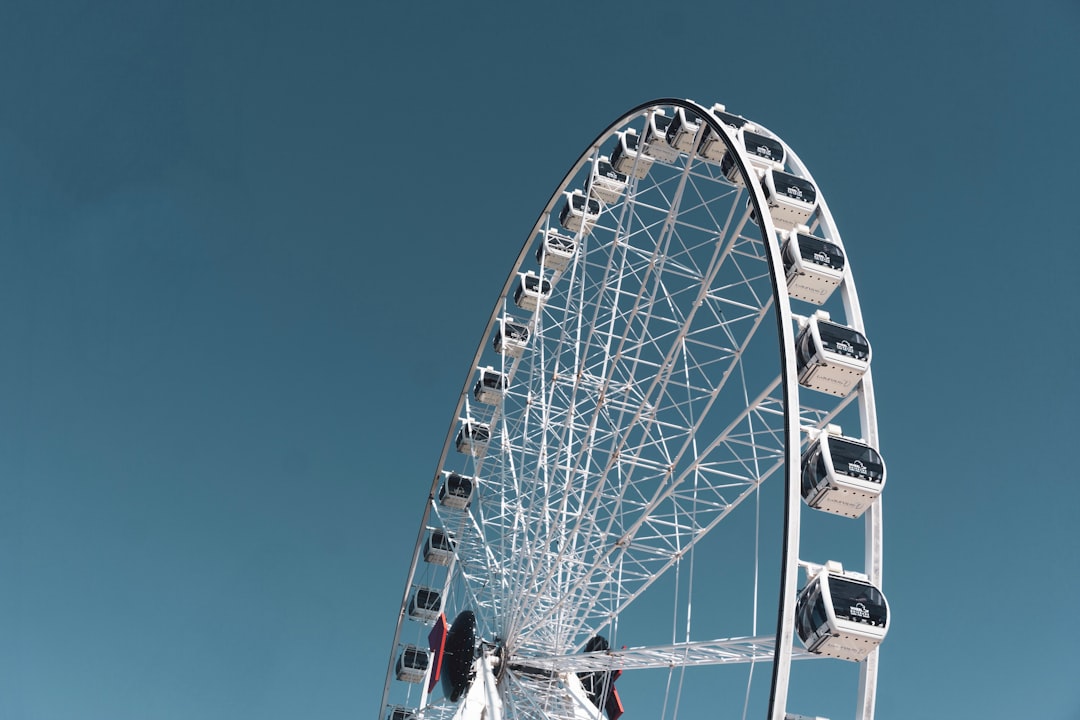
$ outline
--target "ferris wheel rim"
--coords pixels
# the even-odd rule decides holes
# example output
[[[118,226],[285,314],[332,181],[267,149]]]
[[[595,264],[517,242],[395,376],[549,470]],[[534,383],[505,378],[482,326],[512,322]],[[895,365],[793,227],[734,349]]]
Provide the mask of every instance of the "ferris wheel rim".
[[[790,663],[790,652],[793,645],[793,623],[794,593],[791,587],[798,560],[798,510],[788,517],[792,504],[799,505],[798,474],[800,439],[798,403],[799,392],[792,352],[794,345],[791,310],[786,287],[780,280],[782,265],[776,240],[777,234],[760,184],[747,182],[746,189],[760,224],[763,242],[767,248],[774,312],[778,326],[780,360],[786,425],[784,454],[786,495],[784,527],[784,555],[781,565],[781,599],[774,650],[778,658],[786,647],[788,660],[774,662],[774,686],[770,696],[770,717],[782,717],[783,709],[773,710],[772,701],[776,696],[777,668]],[[607,126],[586,148],[564,176],[545,206],[514,263],[486,325],[470,366],[478,368],[488,338],[504,312],[503,308],[538,230],[551,215],[568,186],[591,158],[596,156],[603,142],[635,118],[661,107],[678,108],[693,111],[722,138],[744,177],[752,177],[752,171],[744,160],[744,150],[728,136],[727,131],[708,108],[692,101],[673,98],[659,98],[638,105]],[[467,377],[454,410],[432,482],[416,542],[412,562],[399,613],[393,648],[398,647],[410,592],[434,502],[462,412],[467,403],[472,377],[471,372]],[[871,554],[879,577],[880,559],[880,501],[874,509],[876,519],[867,524],[876,528],[877,542],[868,551],[868,566]],[[868,370],[864,387],[872,410],[873,396]],[[387,688],[390,684],[395,652],[392,648],[387,675]],[[832,220],[822,197],[823,215],[830,224]],[[858,324],[862,322],[852,284],[850,290],[855,299]],[[387,692],[385,687],[380,712],[387,708]],[[872,416],[870,422],[876,436],[876,416]],[[876,681],[876,674],[868,681],[872,686]],[[795,538],[793,546],[788,538],[789,534]],[[809,176],[803,165],[801,170]]]

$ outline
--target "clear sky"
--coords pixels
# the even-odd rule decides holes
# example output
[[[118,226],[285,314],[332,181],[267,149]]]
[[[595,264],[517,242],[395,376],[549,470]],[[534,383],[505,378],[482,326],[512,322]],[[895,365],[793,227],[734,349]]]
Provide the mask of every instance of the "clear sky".
[[[427,488],[483,323],[542,204],[586,144],[623,110],[654,97],[688,97],[758,119],[789,142],[813,171],[848,244],[872,343],[882,449],[890,470],[886,515],[886,587],[896,620],[882,651],[878,717],[1080,720],[1075,610],[1080,592],[1077,448],[1080,351],[1077,323],[1080,7],[1075,0],[1008,2],[546,3],[144,2],[5,2],[0,11],[0,720],[335,719],[375,717],[399,600]]]

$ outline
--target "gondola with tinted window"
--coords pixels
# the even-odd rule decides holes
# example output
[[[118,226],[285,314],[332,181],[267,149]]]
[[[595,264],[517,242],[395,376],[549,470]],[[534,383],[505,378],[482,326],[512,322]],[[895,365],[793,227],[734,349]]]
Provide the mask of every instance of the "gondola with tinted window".
[[[633,176],[638,179],[646,177],[654,162],[653,158],[639,150],[639,136],[632,128],[625,131],[616,133],[616,145],[610,156],[612,166],[618,172]]]
[[[475,478],[468,476],[464,476],[454,472],[449,472],[439,490],[439,500],[441,505],[452,508],[461,509],[468,507],[477,483]]]
[[[629,175],[616,171],[607,156],[600,156],[594,160],[590,179],[589,192],[590,196],[608,204],[616,203],[625,191]]]
[[[693,111],[680,107],[675,110],[674,115],[666,130],[666,140],[669,145],[679,151],[689,153],[693,151],[695,138],[702,125],[702,119]]]
[[[399,680],[412,683],[419,683],[423,681],[426,674],[429,662],[429,657],[427,651],[417,646],[409,644],[405,646],[397,660],[396,667],[396,675]]]
[[[489,366],[478,368],[479,377],[473,389],[474,398],[479,402],[492,405],[500,405],[508,385],[508,378],[506,374]]]
[[[702,137],[698,147],[698,153],[706,159],[716,162],[721,162],[727,153],[727,145],[724,139],[710,125],[706,124],[702,131]],[[736,131],[748,125],[752,129],[756,127],[749,123],[746,119],[726,112],[723,104],[715,104],[711,110],[712,114],[723,124],[728,126]]]
[[[490,439],[490,426],[484,423],[468,420],[463,423],[456,438],[456,448],[460,453],[477,455],[485,449]]]
[[[441,611],[441,597],[439,592],[433,589],[421,586],[417,587],[410,598],[408,609],[408,614],[413,618],[425,622],[433,621],[438,617]]]
[[[887,634],[889,619],[888,605],[883,594],[863,576],[853,573],[844,573],[839,563],[829,562],[810,577],[807,584],[799,593],[796,605],[796,630],[806,648],[812,653],[858,662],[864,660],[881,642]]]
[[[588,197],[579,189],[572,192],[564,192],[565,199],[559,215],[559,222],[566,230],[576,233],[580,231],[586,233],[590,232],[598,218],[601,211],[599,201]]]
[[[561,234],[554,230],[548,230],[544,234],[537,248],[536,255],[536,261],[547,269],[562,272],[568,267],[576,251],[577,244],[574,239]]]
[[[853,518],[861,516],[881,493],[885,482],[885,465],[879,452],[863,442],[839,435],[839,428],[828,426],[808,447],[801,460],[801,486],[803,499],[810,507],[827,512]]]
[[[667,163],[672,163],[679,157],[679,151],[668,144],[666,136],[671,120],[662,110],[657,110],[649,115],[644,138],[645,153],[652,158]]]
[[[423,553],[425,562],[436,565],[448,566],[452,561],[455,549],[455,541],[451,535],[440,529],[435,529],[430,532],[425,542]]]
[[[517,358],[521,356],[528,343],[530,333],[527,325],[510,317],[504,317],[499,319],[493,340],[493,346],[497,353]]]
[[[783,170],[786,155],[783,145],[777,140],[744,127],[737,131],[736,142],[742,143],[746,151],[752,170],[758,171],[762,174],[772,170]],[[721,171],[727,179],[737,185],[742,185],[742,177],[734,158],[730,152],[726,152],[721,161]]]
[[[535,311],[541,300],[549,297],[553,286],[548,279],[542,278],[531,271],[528,272],[519,274],[519,280],[514,293],[514,302],[519,308],[529,311]]]
[[[845,257],[843,250],[838,244],[810,234],[805,226],[799,226],[793,230],[780,232],[783,244],[782,253],[789,294],[793,298],[820,305],[830,297],[833,291],[843,280]]]
[[[864,335],[853,328],[831,322],[828,313],[819,311],[806,320],[796,341],[796,356],[799,381],[803,386],[822,392],[839,396],[846,396],[855,388],[869,367],[871,355],[870,345]]]
[[[780,230],[791,230],[797,225],[806,224],[816,208],[817,200],[817,189],[810,181],[779,170],[768,170],[763,176],[762,183],[767,205],[775,227]],[[750,218],[755,224],[759,222],[756,215],[756,210],[752,210]]]

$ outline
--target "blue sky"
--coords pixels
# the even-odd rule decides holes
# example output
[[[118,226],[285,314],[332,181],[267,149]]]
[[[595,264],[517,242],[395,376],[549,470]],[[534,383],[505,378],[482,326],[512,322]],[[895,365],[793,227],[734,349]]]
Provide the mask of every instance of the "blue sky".
[[[382,4],[330,3],[6,3],[0,10],[0,480],[0,719],[365,718],[376,713],[395,616],[429,480],[484,321],[542,204],[585,145],[623,110],[654,97],[689,97],[758,119],[785,138],[813,171],[848,244],[871,340],[882,443],[890,474],[886,511],[886,587],[896,622],[883,649],[878,716],[1080,719],[1076,628],[1068,614],[1080,593],[1074,464],[1080,343],[1074,330],[1080,239],[1075,218],[1080,8],[1074,0],[1027,3],[716,3]]]

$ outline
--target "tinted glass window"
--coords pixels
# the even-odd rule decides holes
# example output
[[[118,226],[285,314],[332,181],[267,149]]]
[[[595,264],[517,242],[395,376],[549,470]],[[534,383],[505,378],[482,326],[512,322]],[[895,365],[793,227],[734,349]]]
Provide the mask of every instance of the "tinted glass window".
[[[604,160],[599,160],[596,167],[597,175],[611,179],[620,182],[626,182],[627,178],[627,175],[617,172],[610,163]]]
[[[421,608],[431,610],[435,610],[439,608],[440,594],[437,592],[426,588],[422,588],[417,591],[416,598],[416,605]]]
[[[823,348],[828,351],[862,360],[869,358],[869,344],[865,337],[860,333],[850,328],[829,322],[819,321],[818,326]]]
[[[527,326],[506,322],[503,327],[503,336],[510,339],[522,342],[527,341],[529,334]]]
[[[551,287],[551,283],[546,279],[541,280],[541,278],[535,275],[526,274],[523,279],[525,289],[532,292],[539,292],[542,294],[546,294],[550,293]]]
[[[472,484],[471,478],[462,476],[456,473],[452,473],[447,479],[446,485],[448,492],[455,495],[462,496],[467,494],[471,488]]]
[[[874,449],[862,444],[838,438],[829,438],[829,449],[833,467],[836,472],[851,476],[878,482],[882,481],[884,468],[881,456]]]
[[[714,115],[722,122],[737,129],[743,127],[747,122],[746,118],[724,112],[714,111]]]
[[[573,252],[575,245],[574,240],[561,235],[553,234],[547,236],[547,245],[549,248],[565,252]]]
[[[774,172],[773,174],[776,191],[779,195],[799,200],[811,204],[816,203],[816,190],[811,182],[786,173],[778,172]]]
[[[808,497],[811,492],[819,485],[822,478],[827,474],[824,461],[820,448],[818,447],[810,454],[804,458],[802,465],[802,492],[804,497]]]
[[[782,163],[784,159],[784,153],[782,145],[775,140],[752,132],[746,131],[744,134],[744,144],[747,151],[752,154]]]
[[[798,233],[798,241],[801,258],[805,261],[839,270],[843,269],[845,261],[843,251],[835,244],[814,236]]]
[[[885,626],[887,619],[887,610],[883,596],[880,591],[868,584],[830,575],[829,586],[834,613],[838,619],[878,626]]]

